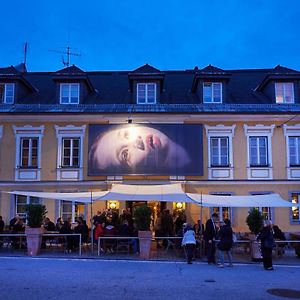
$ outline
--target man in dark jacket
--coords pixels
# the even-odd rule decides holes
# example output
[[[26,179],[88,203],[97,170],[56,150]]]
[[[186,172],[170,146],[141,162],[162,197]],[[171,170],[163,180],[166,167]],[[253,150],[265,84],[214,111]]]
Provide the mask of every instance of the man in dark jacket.
[[[206,248],[207,254],[208,264],[216,264],[215,253],[216,248],[215,247],[215,241],[217,233],[217,228],[216,223],[218,220],[218,214],[214,213],[213,213],[210,219],[207,220],[205,228],[205,232],[204,236],[206,244]]]

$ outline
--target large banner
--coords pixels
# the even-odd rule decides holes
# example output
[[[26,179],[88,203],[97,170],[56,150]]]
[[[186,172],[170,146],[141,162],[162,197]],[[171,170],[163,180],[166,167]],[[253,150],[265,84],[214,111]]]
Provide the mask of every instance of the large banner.
[[[96,124],[91,124],[89,127],[89,144],[88,175],[92,176],[129,175],[161,175],[174,176],[203,175],[202,130],[202,125],[194,124],[126,124],[122,125]]]

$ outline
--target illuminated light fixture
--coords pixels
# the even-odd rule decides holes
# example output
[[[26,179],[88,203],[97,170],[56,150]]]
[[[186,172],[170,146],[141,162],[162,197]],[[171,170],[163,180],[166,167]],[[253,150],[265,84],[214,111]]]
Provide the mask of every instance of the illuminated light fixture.
[[[116,209],[117,207],[117,203],[112,201],[110,202],[109,203],[109,208],[112,209]]]
[[[176,202],[175,207],[176,205],[176,209],[182,209],[183,207],[183,203],[181,202]]]

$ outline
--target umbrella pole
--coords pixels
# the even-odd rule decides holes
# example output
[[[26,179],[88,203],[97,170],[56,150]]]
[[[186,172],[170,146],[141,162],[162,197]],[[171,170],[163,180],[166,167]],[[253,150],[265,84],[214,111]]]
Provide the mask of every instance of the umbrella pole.
[[[93,201],[92,195],[93,197],[92,193],[92,189],[91,192],[91,196],[90,200],[91,210],[91,253],[93,256],[93,250],[94,244],[93,246],[94,242],[94,238],[93,231],[94,233],[93,226],[93,204],[92,199]]]
[[[203,202],[202,195],[202,190],[201,192],[200,207],[200,233],[201,237],[203,233],[202,230],[202,223],[203,225],[202,217],[203,209],[202,200]]]

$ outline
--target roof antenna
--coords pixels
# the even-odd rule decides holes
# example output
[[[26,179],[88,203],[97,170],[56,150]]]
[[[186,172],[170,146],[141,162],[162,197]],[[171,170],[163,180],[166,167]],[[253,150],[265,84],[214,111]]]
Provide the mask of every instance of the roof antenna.
[[[24,49],[24,65],[26,65],[27,59],[27,48],[28,44],[29,43],[25,42]]]
[[[48,51],[53,52],[63,54],[62,58],[62,62],[65,67],[69,67],[70,65],[70,57],[72,56],[76,56],[80,57],[81,55],[80,53],[76,53],[71,51],[71,47],[69,46],[65,47],[62,47],[66,49],[65,51],[54,50],[50,50]],[[66,60],[65,58],[64,54],[65,56],[66,54]]]

